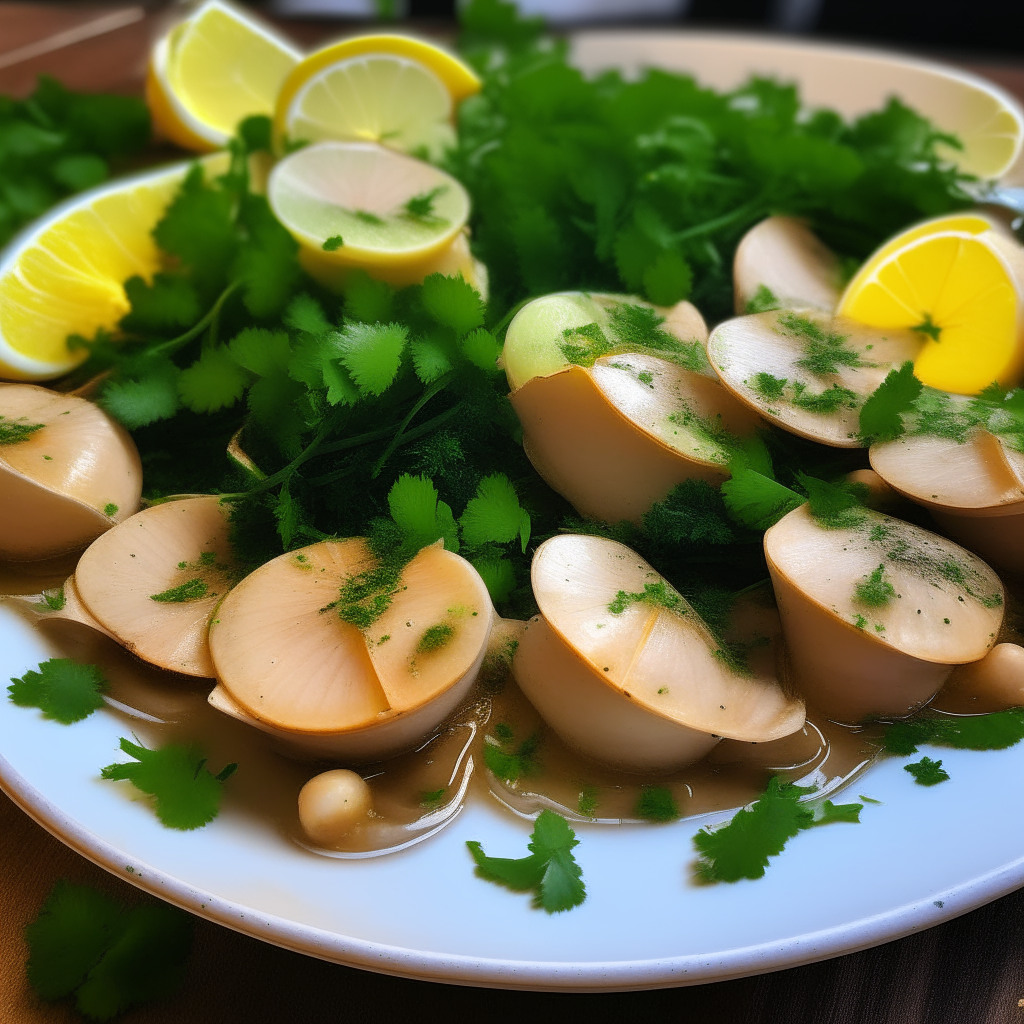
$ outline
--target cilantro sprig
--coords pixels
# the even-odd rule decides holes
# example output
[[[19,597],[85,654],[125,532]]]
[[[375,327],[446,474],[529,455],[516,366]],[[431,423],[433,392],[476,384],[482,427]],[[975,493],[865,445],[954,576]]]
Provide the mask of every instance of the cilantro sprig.
[[[694,836],[694,845],[700,855],[694,872],[701,882],[732,882],[763,877],[771,858],[782,852],[789,840],[807,829],[835,822],[859,823],[860,804],[837,805],[828,799],[823,802],[818,815],[802,800],[815,789],[784,782],[778,776],[771,778],[763,795],[753,804],[738,811],[727,825],[713,830],[702,829]]]
[[[29,951],[27,974],[29,984],[42,999],[51,1002],[73,997],[77,1009],[90,1020],[108,1021],[129,1008],[172,995],[181,985],[192,941],[192,921],[186,914],[165,904],[145,903],[126,910],[97,889],[58,880],[35,920],[24,928]]]
[[[127,780],[143,793],[152,796],[157,817],[167,827],[182,830],[191,830],[205,826],[219,814],[224,782],[237,770],[237,764],[229,764],[215,776],[205,767],[206,759],[196,745],[170,744],[152,750],[121,737],[119,748],[136,760],[131,762],[110,764],[101,770],[101,778],[113,781]]]
[[[571,851],[580,843],[565,818],[549,810],[543,810],[538,816],[528,844],[530,855],[517,859],[488,857],[479,842],[468,840],[467,845],[476,865],[476,874],[483,879],[503,885],[514,891],[534,892],[533,905],[551,914],[565,911],[584,903],[586,890],[582,877],[582,871]]]

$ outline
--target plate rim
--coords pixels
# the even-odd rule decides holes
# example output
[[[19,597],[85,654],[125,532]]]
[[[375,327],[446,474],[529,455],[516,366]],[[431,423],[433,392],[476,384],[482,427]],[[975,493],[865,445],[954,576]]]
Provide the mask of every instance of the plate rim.
[[[205,920],[275,946],[337,964],[410,980],[521,991],[583,994],[639,991],[714,983],[803,966],[870,948],[949,921],[1024,886],[1024,856],[920,901],[902,904],[883,912],[802,935],[705,954],[635,960],[577,962],[509,960],[418,950],[349,936],[260,911],[188,884],[185,880],[142,860],[126,866],[124,852],[95,834],[37,790],[0,753],[0,787],[24,813],[70,849],[129,884]]]

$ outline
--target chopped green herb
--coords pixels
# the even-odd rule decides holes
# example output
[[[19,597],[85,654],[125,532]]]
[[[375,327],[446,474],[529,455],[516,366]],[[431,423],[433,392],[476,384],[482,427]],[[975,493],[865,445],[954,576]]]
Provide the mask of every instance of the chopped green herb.
[[[467,845],[476,864],[476,873],[481,878],[501,884],[515,891],[532,891],[534,895],[533,905],[550,913],[562,912],[579,905],[585,900],[586,892],[581,870],[572,853],[579,841],[565,819],[549,810],[542,810],[538,817],[527,848],[532,852],[529,856],[517,859],[486,857],[479,842],[469,841]]]
[[[18,706],[39,708],[45,717],[64,724],[71,724],[87,717],[104,705],[103,694],[107,689],[108,683],[101,669],[94,665],[81,664],[70,659],[59,658],[48,660],[38,665],[38,670],[29,670],[22,678],[12,678],[8,691],[10,700]]]
[[[599,803],[599,791],[597,787],[592,785],[584,785],[579,794],[577,805],[577,809],[580,814],[589,817],[593,817]]]
[[[855,586],[855,600],[869,607],[885,607],[895,596],[895,590],[891,583],[884,579],[885,567],[882,563],[861,582]]]
[[[214,777],[205,767],[206,759],[197,745],[169,744],[157,749],[150,749],[121,738],[120,749],[137,760],[132,762],[111,764],[101,769],[101,778],[115,781],[128,780],[140,791],[154,797],[156,816],[168,828],[187,830],[203,827],[215,818],[219,811],[224,783],[237,768],[237,764],[230,764]]]
[[[42,599],[40,606],[44,609],[50,611],[60,611],[64,609],[66,602],[64,587],[43,591],[40,595]]]
[[[112,503],[107,503],[104,507],[103,511],[104,515],[111,517],[115,516],[119,510],[119,505]]]
[[[754,294],[747,302],[744,309],[745,314],[749,315],[776,310],[780,308],[780,302],[772,291],[762,283],[758,287]]]
[[[787,378],[780,378],[766,372],[758,372],[753,379],[753,388],[761,397],[772,402],[777,402],[782,399],[788,382]]]
[[[808,317],[789,311],[779,316],[778,324],[791,334],[803,339],[805,343],[805,355],[795,364],[819,376],[825,376],[837,373],[840,366],[854,368],[867,365],[855,351],[847,346],[848,336],[825,330]]]
[[[338,250],[344,246],[344,242],[341,235],[334,235],[325,240],[322,245],[322,250],[329,252],[333,252]]]
[[[403,206],[403,216],[409,219],[434,224],[440,224],[447,223],[443,218],[437,217],[434,211],[434,205],[436,200],[447,191],[447,186],[442,185],[426,192],[420,193],[412,197]]]
[[[787,514],[804,503],[806,499],[795,491],[753,470],[737,466],[733,469],[731,479],[723,483],[721,490],[728,511],[735,521],[751,529],[765,531]]]
[[[192,942],[192,920],[187,914],[164,903],[144,903],[127,910],[93,887],[73,884],[62,878],[55,884],[35,920],[25,927],[25,938],[29,948],[27,975],[30,986],[44,1000],[52,1002],[73,996],[79,1012],[91,1020],[107,1020],[135,1006],[171,996],[181,985]]]
[[[484,742],[484,761],[492,773],[501,780],[514,783],[521,778],[537,774],[541,768],[537,753],[541,740],[541,733],[534,733],[521,742],[514,750],[512,746],[513,732],[506,723],[499,723],[495,730],[498,743]]]
[[[845,529],[857,526],[864,521],[865,511],[863,505],[867,492],[863,485],[842,483],[829,483],[799,472],[798,481],[808,494],[810,512],[817,522],[826,529]]]
[[[790,402],[797,408],[819,415],[829,415],[833,414],[843,407],[851,409],[856,408],[858,397],[853,391],[835,384],[821,393],[810,393],[802,383],[795,383],[793,387],[793,395]]]
[[[420,807],[427,809],[435,809],[441,805],[444,801],[444,796],[447,791],[445,786],[433,791],[425,791],[421,793],[418,802]]]
[[[667,609],[682,614],[686,614],[687,609],[681,596],[668,585],[664,580],[653,583],[645,583],[643,592],[629,593],[619,590],[608,606],[608,611],[614,614],[620,614],[633,605],[638,603],[642,603]]]
[[[32,424],[17,420],[13,420],[0,414],[0,446],[17,444],[25,441],[39,430],[43,429],[44,424]]]
[[[680,812],[671,790],[665,787],[651,786],[645,786],[641,788],[641,793],[635,808],[635,814],[640,818],[653,822],[666,822],[675,820],[679,818]]]
[[[868,624],[867,618],[858,612],[853,618],[854,624],[856,628],[862,630],[866,628]]]
[[[911,774],[917,784],[925,786],[932,786],[950,779],[949,774],[943,769],[941,760],[935,761],[926,756],[917,762],[905,765],[904,770]]]
[[[150,599],[157,602],[166,603],[186,603],[205,598],[209,591],[208,584],[201,579],[195,578],[158,594],[151,595]]]
[[[932,321],[930,313],[926,312],[921,323],[911,328],[914,331],[922,333],[932,340],[936,342],[940,341],[941,328]]]
[[[448,645],[454,637],[455,633],[454,627],[446,623],[439,623],[427,628],[422,635],[416,647],[416,654],[424,654],[436,651]]]

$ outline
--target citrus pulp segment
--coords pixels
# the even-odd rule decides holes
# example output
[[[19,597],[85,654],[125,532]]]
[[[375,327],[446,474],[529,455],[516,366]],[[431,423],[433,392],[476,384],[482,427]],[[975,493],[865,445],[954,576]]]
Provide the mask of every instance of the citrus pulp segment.
[[[221,0],[210,0],[160,40],[154,49],[147,81],[147,98],[157,131],[188,149],[207,151],[223,147],[241,120],[250,115],[271,115],[280,86],[302,55],[291,44],[245,12]]]
[[[88,352],[68,349],[69,335],[91,338],[100,327],[111,330],[130,309],[123,283],[135,274],[150,279],[162,260],[151,233],[190,167],[183,163],[120,180],[81,194],[54,208],[49,215],[13,241],[0,265],[0,376],[18,380],[48,380],[63,374],[84,360]],[[209,171],[220,172],[227,163],[223,157],[213,157],[206,165]]]
[[[468,220],[470,200],[461,183],[433,166],[371,142],[334,142],[306,146],[277,163],[268,180],[268,198],[275,215],[302,245],[348,266],[394,265],[424,258],[450,245]]]
[[[428,42],[405,36],[383,34],[362,36],[335,43],[307,57],[289,73],[279,92],[274,118],[275,136],[280,147],[284,139],[310,141],[332,138],[377,141],[410,151],[424,145],[432,154],[454,141],[451,118],[454,105],[480,90],[481,82],[472,69],[448,52]]]
[[[924,344],[915,361],[915,375],[924,383],[937,389],[960,394],[976,394],[994,381],[1007,386],[1017,383],[1024,357],[1024,248],[992,229],[976,233],[968,231],[945,231],[920,237],[881,259],[875,259],[850,282],[838,306],[838,314],[878,328],[909,328],[920,333]]]

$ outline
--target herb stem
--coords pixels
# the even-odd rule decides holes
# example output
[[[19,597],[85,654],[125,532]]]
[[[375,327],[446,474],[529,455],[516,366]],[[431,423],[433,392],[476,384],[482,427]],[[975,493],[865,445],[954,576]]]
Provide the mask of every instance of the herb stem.
[[[387,460],[393,453],[398,446],[409,424],[419,411],[434,397],[446,388],[454,378],[454,372],[449,372],[436,380],[426,389],[401,422],[395,435],[373,467],[371,474],[371,479],[376,479],[380,474]]]
[[[748,217],[755,219],[763,203],[762,197],[758,196],[747,203],[723,215],[690,227],[674,234],[674,241],[678,242],[703,235],[712,233],[737,221],[742,221]]]
[[[192,328],[175,338],[155,346],[150,349],[147,355],[157,355],[176,351],[201,333],[207,326],[211,326],[211,338],[215,339],[216,335],[214,325],[225,302],[241,285],[241,281],[234,281],[224,289],[211,308]]]

